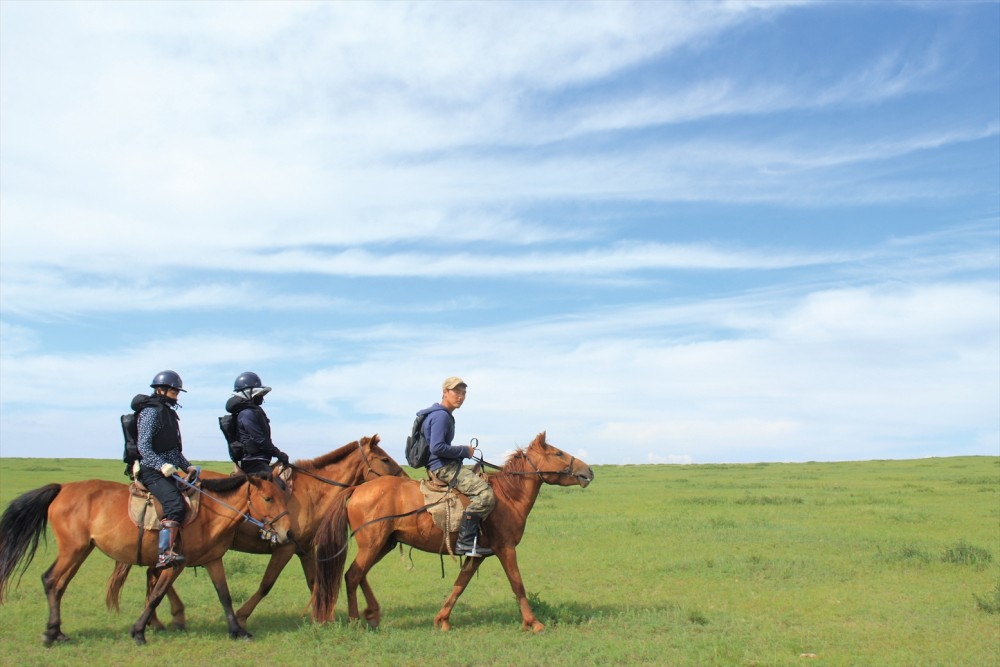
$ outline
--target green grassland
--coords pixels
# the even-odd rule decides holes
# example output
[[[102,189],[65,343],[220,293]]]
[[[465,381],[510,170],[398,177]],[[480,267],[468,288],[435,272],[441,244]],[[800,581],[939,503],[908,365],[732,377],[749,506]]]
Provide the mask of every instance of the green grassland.
[[[507,580],[495,558],[484,564],[453,612],[451,633],[437,632],[431,624],[457,573],[457,563],[437,556],[418,552],[389,555],[369,576],[382,604],[382,626],[374,632],[344,620],[345,600],[338,602],[338,621],[319,627],[303,616],[309,597],[298,563],[291,563],[249,623],[253,641],[230,641],[211,581],[200,568],[186,571],[177,584],[187,604],[188,631],[148,632],[148,646],[135,647],[127,631],[142,609],[143,577],[135,570],[122,596],[121,614],[104,609],[104,587],[113,565],[102,553],[93,553],[69,588],[63,602],[63,629],[73,640],[46,650],[40,641],[48,613],[39,578],[56,554],[51,539],[0,610],[0,665],[133,665],[138,663],[200,665],[854,665],[1000,665],[1000,457],[961,457],[920,460],[789,464],[596,466],[596,481],[587,489],[543,486],[518,553],[521,571],[537,616],[548,626],[541,635],[525,635]],[[0,458],[0,505],[41,484],[99,477],[121,481],[121,464],[101,460]],[[267,560],[231,552],[224,560],[237,606],[255,590]],[[226,471],[226,464],[210,463],[206,467]]]

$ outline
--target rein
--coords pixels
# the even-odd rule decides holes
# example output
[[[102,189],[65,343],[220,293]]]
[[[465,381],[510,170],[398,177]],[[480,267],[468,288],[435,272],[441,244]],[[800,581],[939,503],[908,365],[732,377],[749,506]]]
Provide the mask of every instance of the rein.
[[[189,482],[175,473],[173,476],[175,480],[180,482],[186,486],[193,489],[205,497],[231,510],[242,517],[244,521],[248,522],[256,526],[260,529],[262,539],[274,541],[277,537],[276,531],[274,529],[274,523],[288,513],[287,509],[268,521],[263,522],[250,515],[248,511],[252,510],[251,485],[248,478],[246,482],[247,486],[247,496],[248,512],[243,512],[214,496],[204,491],[199,487],[194,484]]]
[[[576,457],[571,455],[571,459],[564,469],[560,470],[544,471],[540,470],[528,456],[526,451],[522,451],[522,457],[535,469],[532,471],[505,471],[508,475],[536,475],[540,476],[548,474],[553,474],[563,476],[573,476],[572,467]],[[480,457],[473,457],[474,460],[481,465],[502,471],[502,467],[496,465],[486,461]]]
[[[350,488],[352,485],[329,479],[321,476],[305,468],[289,463],[288,467],[307,476],[311,477],[317,480],[330,485],[342,488]],[[360,440],[358,442],[358,451],[367,467],[367,473],[371,473],[380,478],[382,474],[375,471],[367,455],[365,454],[363,446]]]

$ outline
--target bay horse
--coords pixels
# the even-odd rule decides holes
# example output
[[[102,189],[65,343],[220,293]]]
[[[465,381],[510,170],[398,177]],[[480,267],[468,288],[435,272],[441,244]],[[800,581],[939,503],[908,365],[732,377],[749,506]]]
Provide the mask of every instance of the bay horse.
[[[230,548],[239,552],[271,555],[258,589],[236,612],[237,621],[243,628],[247,628],[247,620],[261,600],[266,596],[293,555],[298,555],[310,592],[313,587],[316,569],[313,540],[320,525],[325,517],[337,491],[383,476],[407,476],[400,465],[379,446],[380,437],[376,434],[350,443],[317,458],[295,461],[291,466],[291,476],[287,483],[289,490],[287,502],[294,540],[288,544],[274,545],[259,540],[251,526],[245,525],[239,529]],[[120,593],[131,568],[131,563],[118,562],[108,583],[106,601],[107,607],[117,609]],[[184,606],[173,585],[166,591],[170,601],[173,627],[181,630],[185,627]],[[147,589],[151,592],[157,570],[150,568],[147,572]],[[163,626],[154,612],[149,622],[151,627],[162,630]],[[203,476],[222,476],[222,473],[204,472]]]
[[[430,553],[446,553],[445,537],[424,507],[425,501],[417,480],[382,478],[341,493],[317,539],[317,561],[327,566],[318,568],[313,598],[314,617],[327,618],[336,603],[346,558],[350,527],[357,543],[357,554],[346,575],[349,620],[358,620],[357,587],[361,584],[366,600],[365,618],[372,628],[380,623],[380,608],[367,579],[368,571],[394,548],[397,541]],[[501,469],[486,477],[496,496],[496,505],[482,525],[483,545],[492,549],[505,571],[520,608],[523,629],[538,633],[544,629],[530,608],[516,558],[516,547],[522,538],[527,518],[543,483],[564,486],[587,486],[595,477],[590,466],[546,442],[546,432],[541,432],[526,449],[520,449],[508,457]],[[450,612],[484,558],[466,558],[450,595],[434,619],[434,625],[444,631],[450,630]],[[457,532],[447,536],[453,553]]]
[[[138,531],[128,516],[129,488],[125,484],[103,480],[90,480],[60,485],[53,483],[25,493],[10,503],[0,520],[0,604],[13,572],[27,568],[34,556],[40,539],[50,523],[58,548],[58,557],[41,578],[49,606],[49,617],[43,640],[46,647],[69,638],[61,631],[61,600],[72,578],[95,547],[116,561],[151,565],[156,562],[158,547],[157,531]],[[282,491],[272,482],[241,475],[223,479],[204,479],[200,486],[205,493],[198,514],[192,522],[182,527],[180,546],[187,560],[179,566],[158,571],[157,582],[130,634],[139,646],[144,644],[147,622],[169,587],[186,566],[204,566],[211,579],[224,610],[230,636],[234,638],[251,636],[236,622],[222,559],[243,521],[251,521],[260,526],[259,537],[280,544],[291,539],[291,522]]]

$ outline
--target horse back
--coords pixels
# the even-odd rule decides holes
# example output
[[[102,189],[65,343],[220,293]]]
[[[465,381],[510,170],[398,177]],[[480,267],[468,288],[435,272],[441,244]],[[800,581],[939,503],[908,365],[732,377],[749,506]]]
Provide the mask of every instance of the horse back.
[[[347,512],[350,525],[355,530],[363,524],[374,521],[372,527],[379,526],[377,532],[396,530],[406,531],[415,528],[418,522],[432,522],[427,512],[416,512],[425,505],[418,480],[398,477],[381,477],[356,487],[347,504]]]
[[[49,524],[58,543],[70,543],[80,540],[89,540],[100,535],[114,535],[128,533],[133,540],[132,525],[127,513],[127,506],[129,495],[128,486],[122,483],[96,479],[63,484],[59,493],[48,507]]]

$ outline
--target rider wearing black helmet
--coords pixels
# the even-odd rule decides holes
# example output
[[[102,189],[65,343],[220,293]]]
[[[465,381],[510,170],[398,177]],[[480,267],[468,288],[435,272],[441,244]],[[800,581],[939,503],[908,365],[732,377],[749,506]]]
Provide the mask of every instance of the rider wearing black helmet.
[[[185,511],[185,503],[173,476],[180,470],[193,473],[197,470],[183,455],[177,401],[180,392],[185,391],[180,376],[172,370],[165,370],[156,375],[150,385],[155,392],[143,401],[138,397],[133,403],[133,408],[139,411],[137,426],[140,463],[137,479],[161,502],[163,513],[159,538],[159,554],[156,566],[162,568],[171,567],[183,563],[185,557],[177,552],[178,534]]]
[[[273,456],[284,465],[289,465],[289,456],[273,445],[268,417],[261,406],[267,393],[271,391],[271,387],[264,386],[259,376],[253,372],[244,372],[237,377],[234,383],[233,396],[226,402],[226,410],[235,416],[239,438],[244,447],[244,455],[239,465],[246,474],[270,477],[271,473],[270,463]]]

